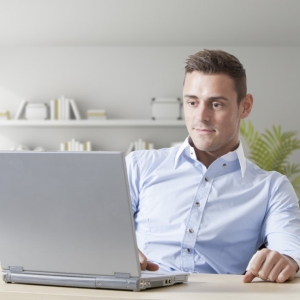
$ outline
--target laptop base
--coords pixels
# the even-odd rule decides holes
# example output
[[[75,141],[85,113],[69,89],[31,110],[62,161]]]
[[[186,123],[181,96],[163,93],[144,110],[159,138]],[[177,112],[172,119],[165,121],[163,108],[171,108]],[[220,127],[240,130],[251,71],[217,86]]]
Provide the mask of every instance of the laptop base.
[[[174,275],[170,274],[158,279],[149,277],[141,278],[134,277],[124,278],[120,278],[112,276],[75,276],[56,274],[45,274],[30,272],[12,272],[9,270],[2,270],[3,280],[7,283],[35,284],[42,285],[62,286],[86,288],[115,289],[124,290],[139,291],[147,289],[173,285],[188,281],[188,275]]]

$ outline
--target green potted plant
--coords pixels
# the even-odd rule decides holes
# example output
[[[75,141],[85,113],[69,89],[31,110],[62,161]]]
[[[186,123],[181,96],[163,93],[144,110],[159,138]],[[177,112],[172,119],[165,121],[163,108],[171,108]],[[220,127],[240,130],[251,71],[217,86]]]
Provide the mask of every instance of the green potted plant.
[[[300,140],[296,136],[297,133],[293,131],[283,132],[281,126],[272,126],[272,130],[265,130],[265,132],[260,134],[254,127],[250,120],[247,122],[243,120],[241,123],[240,132],[249,149],[249,159],[263,169],[268,171],[275,170],[287,176],[298,195],[300,194],[300,164],[291,164],[288,160],[289,156],[296,150],[300,150]]]

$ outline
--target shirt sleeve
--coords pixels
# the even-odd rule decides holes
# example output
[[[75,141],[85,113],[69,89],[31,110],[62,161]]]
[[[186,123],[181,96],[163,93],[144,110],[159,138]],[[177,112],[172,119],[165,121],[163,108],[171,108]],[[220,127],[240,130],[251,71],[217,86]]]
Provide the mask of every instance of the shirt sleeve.
[[[295,277],[300,277],[300,259],[299,259],[295,257],[290,256],[292,257],[291,258],[295,260],[297,262],[298,266],[298,268],[299,268],[297,273],[296,273]]]
[[[137,161],[135,152],[130,152],[126,157],[126,163],[128,179],[132,208],[133,215],[138,211],[139,201],[139,173]]]
[[[297,196],[290,182],[286,177],[280,175],[270,188],[269,201],[267,210],[262,229],[262,237],[267,248],[274,250],[291,257],[299,264],[300,258],[300,214],[298,200]]]

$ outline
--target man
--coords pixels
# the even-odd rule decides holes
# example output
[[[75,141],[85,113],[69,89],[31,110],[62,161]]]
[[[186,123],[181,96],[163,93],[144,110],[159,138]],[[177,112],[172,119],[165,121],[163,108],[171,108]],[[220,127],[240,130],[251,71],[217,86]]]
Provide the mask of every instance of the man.
[[[183,105],[186,124],[189,136],[181,146],[157,150],[131,152],[127,157],[128,175],[138,244],[142,269],[155,270],[181,270],[186,272],[243,274],[249,265],[244,277],[244,282],[250,282],[256,277],[277,282],[292,280],[299,271],[300,259],[300,216],[297,197],[290,183],[286,177],[276,172],[266,172],[245,158],[239,136],[240,121],[250,114],[253,103],[252,94],[247,94],[245,70],[237,58],[223,51],[215,50],[203,50],[189,57],[186,63],[186,71],[183,90]],[[262,244],[265,248],[257,252]]]

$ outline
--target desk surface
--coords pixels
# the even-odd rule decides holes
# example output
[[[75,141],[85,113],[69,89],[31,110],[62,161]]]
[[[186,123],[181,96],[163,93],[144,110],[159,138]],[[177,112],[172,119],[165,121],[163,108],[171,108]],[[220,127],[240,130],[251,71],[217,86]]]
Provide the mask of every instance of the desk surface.
[[[0,279],[0,299],[11,300],[24,300],[22,299],[31,300],[39,299],[48,300],[75,300],[84,299],[88,300],[105,299],[115,300],[128,299],[212,299],[232,299],[249,299],[253,300],[258,299],[271,300],[288,298],[289,300],[294,299],[300,299],[300,277],[293,281],[282,284],[267,282],[256,279],[251,283],[246,284],[242,282],[242,276],[238,275],[222,275],[200,274],[193,274],[188,278],[190,282],[170,287],[158,288],[140,292],[91,289],[74,288],[56,287],[18,284],[6,284]]]

